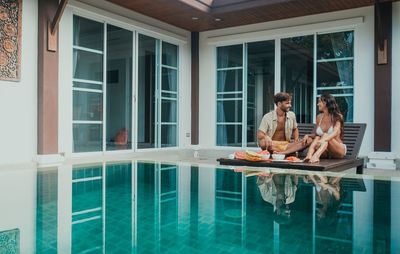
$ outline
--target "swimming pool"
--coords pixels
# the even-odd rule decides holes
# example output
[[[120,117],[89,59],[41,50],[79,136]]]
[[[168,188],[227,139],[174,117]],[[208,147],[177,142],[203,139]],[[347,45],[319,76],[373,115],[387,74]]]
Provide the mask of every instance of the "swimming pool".
[[[284,171],[254,171],[185,164],[179,165],[150,162],[130,161],[80,165],[66,165],[52,169],[31,169],[0,172],[0,201],[1,205],[0,220],[0,252],[6,250],[18,250],[23,253],[204,253],[400,253],[400,182],[394,178],[380,179],[369,176],[361,176]]]

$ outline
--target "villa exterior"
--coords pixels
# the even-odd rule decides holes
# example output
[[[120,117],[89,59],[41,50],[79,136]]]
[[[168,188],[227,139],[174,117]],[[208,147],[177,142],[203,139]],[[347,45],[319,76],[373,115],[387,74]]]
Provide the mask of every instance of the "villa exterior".
[[[0,80],[0,104],[2,121],[0,127],[0,165],[49,161],[82,156],[117,154],[163,149],[205,148],[222,149],[229,147],[243,148],[256,146],[256,131],[263,115],[274,108],[271,98],[276,92],[285,91],[293,93],[293,109],[299,122],[315,123],[317,97],[325,91],[335,95],[347,122],[367,123],[367,128],[360,154],[365,156],[374,151],[400,153],[400,132],[396,131],[400,123],[400,102],[396,97],[400,92],[400,2],[387,1],[376,6],[367,4],[363,7],[281,19],[216,29],[186,30],[149,17],[108,1],[68,1],[58,27],[58,45],[55,51],[48,50],[47,23],[52,20],[59,5],[58,1],[22,0],[21,61],[21,78],[18,82]],[[192,17],[191,22],[202,22],[201,17]],[[378,7],[380,18],[375,15]]]

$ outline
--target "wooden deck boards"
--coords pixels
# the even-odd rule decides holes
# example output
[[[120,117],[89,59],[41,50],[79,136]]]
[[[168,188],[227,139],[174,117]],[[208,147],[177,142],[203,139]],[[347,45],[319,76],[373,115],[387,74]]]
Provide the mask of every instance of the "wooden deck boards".
[[[242,166],[265,167],[275,168],[292,169],[319,171],[341,171],[355,167],[357,168],[357,174],[363,174],[363,159],[357,158],[366,128],[366,124],[354,123],[345,123],[344,128],[344,142],[347,146],[347,151],[346,156],[342,159],[321,159],[319,163],[292,163],[294,162],[261,161],[255,162],[251,161],[223,158],[217,159],[221,165]],[[298,127],[301,138],[306,134],[313,133],[315,125],[313,124],[298,124]]]
[[[225,158],[221,158],[216,160],[219,161],[221,165],[241,166],[264,167],[276,168],[289,169],[295,169],[315,171],[340,171],[351,168],[357,167],[357,173],[362,173],[363,159],[323,159],[318,163],[308,163],[300,162],[296,163],[290,162],[263,161],[252,161],[233,159]]]

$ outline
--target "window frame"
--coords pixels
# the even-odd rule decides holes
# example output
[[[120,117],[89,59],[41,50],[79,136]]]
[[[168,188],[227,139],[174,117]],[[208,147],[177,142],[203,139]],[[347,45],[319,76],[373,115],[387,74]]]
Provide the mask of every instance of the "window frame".
[[[180,94],[181,90],[180,77],[180,53],[181,45],[186,43],[186,38],[179,35],[164,31],[154,28],[154,31],[148,29],[152,29],[140,27],[141,24],[130,19],[125,18],[106,12],[95,12],[87,9],[92,9],[91,7],[83,8],[78,4],[68,4],[66,16],[70,16],[71,23],[69,25],[72,33],[70,42],[71,56],[77,46],[74,46],[73,21],[73,17],[76,16],[103,24],[103,71],[103,86],[101,90],[103,97],[102,113],[103,121],[98,121],[102,126],[102,147],[101,151],[95,151],[75,152],[74,149],[73,127],[75,122],[72,113],[68,121],[70,130],[69,144],[71,157],[84,157],[88,155],[95,155],[115,154],[125,154],[140,151],[147,151],[163,149],[164,150],[179,149],[181,145],[179,133],[180,129]],[[177,46],[177,96],[176,100],[177,104],[176,114],[177,116],[176,127],[176,146],[172,147],[162,147],[161,145],[154,148],[139,149],[137,146],[138,113],[137,112],[138,106],[137,102],[138,82],[138,35],[141,34],[152,37],[160,42],[160,61],[162,56],[162,43],[166,42]],[[107,47],[107,25],[115,26],[132,32],[132,81],[131,85],[132,91],[132,108],[131,123],[132,129],[129,135],[132,141],[132,145],[129,149],[119,150],[106,150],[106,97],[107,93],[106,89]],[[73,113],[73,93],[74,91],[72,82],[76,81],[71,73],[68,81],[70,97],[70,112]],[[73,63],[73,57],[70,57],[71,61],[71,67]],[[160,62],[160,72],[162,67]],[[161,75],[158,76],[161,80]]]
[[[234,147],[247,148],[247,137],[244,132],[247,128],[247,104],[244,103],[247,101],[247,79],[245,79],[247,72],[245,65],[247,66],[247,43],[273,40],[275,49],[274,92],[276,93],[281,92],[281,40],[294,37],[312,35],[314,40],[313,53],[313,103],[312,112],[316,112],[318,95],[317,92],[317,72],[318,62],[317,55],[318,45],[317,43],[318,35],[329,34],[344,32],[353,32],[353,56],[348,59],[353,61],[353,85],[351,88],[353,91],[352,95],[353,101],[353,122],[354,120],[356,99],[355,95],[356,81],[356,68],[355,68],[357,61],[357,24],[363,22],[363,17],[358,17],[341,21],[352,23],[354,23],[338,27],[323,28],[324,24],[331,22],[322,22],[320,28],[309,31],[306,29],[294,32],[275,35],[272,31],[278,31],[285,30],[285,28],[281,29],[271,30],[271,35],[255,36],[262,32],[246,33],[247,34],[253,34],[253,39],[234,40],[235,36],[216,36],[209,39],[209,43],[214,45],[215,58],[215,104],[215,122],[214,126],[215,130],[214,145],[220,148],[230,148]],[[242,66],[243,84],[242,124],[242,142],[241,146],[236,146],[218,145],[217,142],[218,134],[217,130],[218,124],[217,118],[218,111],[217,107],[218,103],[217,83],[218,77],[218,48],[228,46],[239,45],[243,45],[243,55]],[[317,114],[313,113],[312,121],[315,125]],[[299,26],[299,28],[306,27],[309,25]],[[336,57],[330,61],[337,61]],[[333,22],[334,23],[340,22],[341,20]],[[245,37],[243,33],[239,35]],[[229,40],[234,42],[230,43],[229,44]]]

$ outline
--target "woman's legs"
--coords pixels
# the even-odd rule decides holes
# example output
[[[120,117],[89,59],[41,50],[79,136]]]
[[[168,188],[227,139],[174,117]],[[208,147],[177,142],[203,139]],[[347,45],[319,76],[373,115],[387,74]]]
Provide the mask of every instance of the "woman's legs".
[[[325,142],[318,143],[320,144],[319,147],[312,156],[310,160],[309,161],[310,163],[314,163],[319,162],[321,155],[324,153],[328,146],[328,142],[325,141]]]
[[[304,160],[304,161],[308,161],[311,160],[312,157],[316,149],[318,149],[317,146],[318,140],[319,142],[320,138],[318,135],[313,141],[310,146],[306,157]]]
[[[319,160],[322,154],[326,151],[327,151],[330,157],[338,159],[343,157],[345,154],[345,148],[341,142],[340,142],[335,138],[334,138],[329,141],[320,143],[320,146],[315,153],[314,153],[309,161],[312,162],[319,162]],[[324,137],[325,133],[321,138]]]
[[[335,139],[331,139],[333,140],[329,141],[327,150],[332,158],[340,159],[344,157],[345,153],[345,148],[343,144]]]

